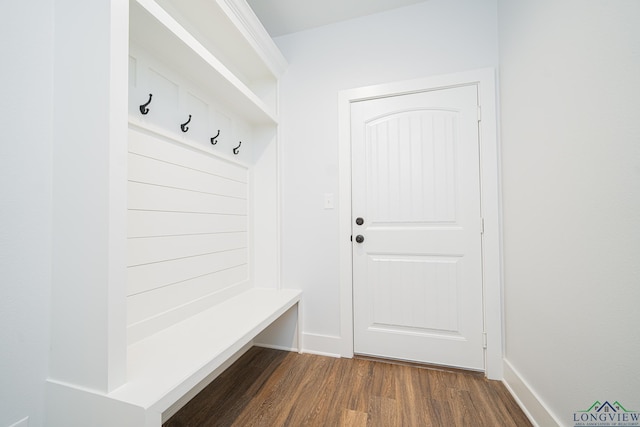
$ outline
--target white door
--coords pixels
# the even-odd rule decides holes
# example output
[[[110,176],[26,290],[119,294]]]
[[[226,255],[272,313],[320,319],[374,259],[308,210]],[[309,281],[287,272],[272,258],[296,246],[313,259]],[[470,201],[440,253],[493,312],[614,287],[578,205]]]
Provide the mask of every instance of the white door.
[[[466,86],[353,102],[351,108],[352,172],[354,339],[354,353],[480,370],[484,371],[481,236],[477,86]]]

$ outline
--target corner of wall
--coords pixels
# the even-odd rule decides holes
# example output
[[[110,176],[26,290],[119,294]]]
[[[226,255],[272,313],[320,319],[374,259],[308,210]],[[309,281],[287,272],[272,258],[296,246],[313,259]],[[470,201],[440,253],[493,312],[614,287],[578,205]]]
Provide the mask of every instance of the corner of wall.
[[[503,382],[520,407],[527,416],[534,426],[555,427],[560,427],[561,425],[553,415],[538,395],[507,359],[504,359],[504,377]]]

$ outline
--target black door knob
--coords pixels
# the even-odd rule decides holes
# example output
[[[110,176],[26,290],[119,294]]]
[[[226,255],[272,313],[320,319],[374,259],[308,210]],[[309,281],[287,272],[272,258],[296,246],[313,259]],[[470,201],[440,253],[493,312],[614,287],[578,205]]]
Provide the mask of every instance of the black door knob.
[[[359,217],[358,217],[355,222],[356,222],[357,225],[362,225],[364,222],[363,218]]]
[[[357,235],[355,240],[356,240],[357,243],[363,243],[364,241],[364,236],[362,235]]]

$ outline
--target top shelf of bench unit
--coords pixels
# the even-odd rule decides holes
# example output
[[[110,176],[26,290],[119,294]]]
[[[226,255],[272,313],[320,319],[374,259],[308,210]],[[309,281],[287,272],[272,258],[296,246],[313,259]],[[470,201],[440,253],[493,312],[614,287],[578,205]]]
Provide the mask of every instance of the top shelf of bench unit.
[[[138,47],[150,53],[185,78],[192,82],[202,90],[208,93],[233,112],[254,124],[277,124],[275,109],[269,106],[217,57],[171,15],[153,0],[132,0],[130,11],[130,41]],[[276,81],[274,76],[273,85]]]
[[[286,61],[269,35],[251,9],[244,0],[156,0],[158,4],[171,14],[176,20],[211,52],[230,68],[240,79],[250,86],[252,81],[265,81],[279,78],[284,72],[287,65]]]

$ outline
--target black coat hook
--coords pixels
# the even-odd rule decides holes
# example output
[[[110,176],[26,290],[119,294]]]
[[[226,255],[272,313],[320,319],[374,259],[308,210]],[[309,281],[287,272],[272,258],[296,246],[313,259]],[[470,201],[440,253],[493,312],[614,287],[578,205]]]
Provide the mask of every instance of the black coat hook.
[[[217,140],[215,140],[219,137],[220,133],[220,130],[218,130],[217,134],[213,137],[211,139],[211,143],[212,145],[216,145],[217,144]]]
[[[242,143],[241,141],[240,141],[238,146],[234,148],[233,149],[233,154],[236,155],[239,153],[239,149]]]
[[[141,114],[146,115],[149,111],[150,110],[146,107],[151,103],[152,98],[152,94],[149,94],[149,99],[146,103],[139,106],[139,111],[140,109]]]
[[[189,129],[190,128],[186,126],[191,120],[192,116],[190,114],[188,120],[184,123],[180,125],[182,132],[187,132]]]

